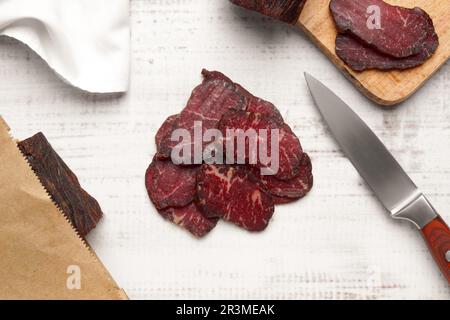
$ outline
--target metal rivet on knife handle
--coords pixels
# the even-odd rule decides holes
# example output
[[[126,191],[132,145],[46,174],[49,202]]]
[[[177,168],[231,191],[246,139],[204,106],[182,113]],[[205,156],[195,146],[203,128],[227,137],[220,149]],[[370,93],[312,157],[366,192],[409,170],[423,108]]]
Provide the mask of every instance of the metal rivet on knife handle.
[[[447,252],[445,256],[448,263],[449,261],[450,263],[450,250],[448,251]]]

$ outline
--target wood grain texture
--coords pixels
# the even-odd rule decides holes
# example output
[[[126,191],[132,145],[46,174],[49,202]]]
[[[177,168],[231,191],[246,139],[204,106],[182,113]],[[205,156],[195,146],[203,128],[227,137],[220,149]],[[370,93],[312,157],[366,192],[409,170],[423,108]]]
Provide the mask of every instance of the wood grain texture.
[[[438,217],[426,226],[422,230],[424,238],[432,254],[442,273],[447,280],[450,286],[450,259],[447,259],[448,255],[450,252],[450,230],[449,228],[442,218]]]
[[[335,42],[337,30],[329,9],[330,0],[314,0],[307,2],[297,24],[329,58],[364,94],[377,103],[383,105],[395,105],[407,99],[423,85],[450,57],[450,0],[439,0],[435,1],[423,0],[387,0],[388,3],[405,7],[420,7],[430,14],[434,22],[437,33],[440,38],[440,46],[433,57],[420,67],[402,71],[386,71],[370,70],[362,72],[356,72],[352,70],[335,54]]]
[[[297,29],[232,5],[228,1],[194,0],[153,1],[132,0],[132,65],[131,88],[128,94],[121,96],[100,96],[85,94],[61,82],[34,53],[13,40],[1,39],[0,47],[0,112],[8,122],[15,137],[23,139],[39,131],[44,132],[54,148],[77,175],[84,188],[99,201],[106,216],[87,239],[115,279],[133,299],[190,298],[257,299],[450,299],[450,289],[435,265],[419,233],[405,223],[392,221],[334,142],[313,103],[302,74],[307,71],[325,83],[351,105],[385,143],[438,210],[448,219],[450,210],[450,108],[450,65],[446,64],[408,103],[395,108],[382,109],[361,96],[324,55]],[[201,80],[200,72],[203,67],[222,71],[257,95],[275,103],[313,160],[315,187],[303,201],[279,207],[269,228],[263,234],[249,234],[227,223],[220,223],[210,235],[200,241],[162,219],[149,201],[144,184],[144,174],[156,150],[153,136],[165,119],[183,108],[192,90]]]

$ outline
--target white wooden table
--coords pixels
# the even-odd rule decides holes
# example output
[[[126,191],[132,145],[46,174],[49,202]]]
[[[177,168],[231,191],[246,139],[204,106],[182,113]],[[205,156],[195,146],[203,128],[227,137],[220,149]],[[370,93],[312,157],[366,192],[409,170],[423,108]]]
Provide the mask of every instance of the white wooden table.
[[[391,109],[382,109],[365,99],[300,32],[288,26],[233,7],[225,0],[146,1],[132,0],[132,74],[130,92],[122,96],[97,96],[84,93],[61,82],[38,56],[14,40],[0,40],[0,112],[10,124],[16,137],[25,138],[42,130],[56,149],[78,176],[87,190],[99,200],[105,213],[105,219],[87,239],[118,282],[132,298],[220,298],[331,299],[450,298],[450,290],[429,256],[419,233],[411,226],[390,219],[330,136],[314,106],[303,78],[303,72],[307,71],[322,80],[352,105],[382,139],[445,218],[450,219],[450,65],[446,65],[421,91],[401,106]],[[302,140],[305,150],[312,155],[316,187],[307,198],[292,205],[277,207],[275,216],[267,231],[261,234],[251,234],[222,222],[205,240],[198,240],[160,218],[148,199],[144,185],[144,173],[155,151],[154,134],[166,117],[181,110],[195,85],[201,81],[200,72],[203,67],[222,71],[257,95],[274,102]]]

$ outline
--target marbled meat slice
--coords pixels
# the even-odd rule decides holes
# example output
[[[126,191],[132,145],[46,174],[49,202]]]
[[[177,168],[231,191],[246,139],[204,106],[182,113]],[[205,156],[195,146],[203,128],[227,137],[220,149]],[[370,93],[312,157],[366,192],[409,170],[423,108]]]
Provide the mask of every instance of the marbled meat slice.
[[[217,71],[211,71],[206,69],[202,69],[202,72],[201,72],[204,79],[209,81],[214,80],[222,80],[229,83],[233,83],[233,81],[231,79],[221,72]]]
[[[429,59],[435,52],[439,44],[439,39],[435,31],[431,18],[429,18],[429,23],[431,26],[420,53],[418,54],[403,58],[397,58],[387,55],[364,43],[350,34],[339,34],[336,39],[336,53],[341,59],[355,71],[362,71],[370,69],[389,70],[395,69],[402,70],[419,66]]]
[[[423,43],[429,32],[429,27],[428,16],[422,9],[418,8],[410,9],[391,5],[381,0],[332,0],[330,4],[330,8],[339,31],[351,33],[369,45],[381,52],[394,57],[402,58],[421,53],[423,47]],[[371,15],[377,13],[371,9],[380,8],[380,26],[369,26]]]
[[[312,163],[308,154],[304,153],[301,161],[300,172],[296,177],[290,180],[280,180],[273,176],[260,176],[261,181],[272,195],[274,199],[274,204],[280,204],[299,199],[303,197],[311,190],[313,186]]]
[[[183,167],[175,165],[169,160],[165,161],[159,160],[155,157],[147,170],[145,181],[147,190],[150,198],[158,210],[165,209],[171,207],[183,207],[189,204],[195,199],[196,193],[196,175],[199,167]]]
[[[232,3],[240,6],[250,10],[256,11],[262,14],[287,23],[294,24],[298,21],[302,10],[306,0],[230,0]]]
[[[207,165],[203,165],[197,176],[197,189],[198,205],[205,216],[220,218],[233,223],[249,231],[261,231],[266,228],[274,212],[274,206],[272,198],[258,178],[253,175],[247,167],[243,166]]]
[[[302,148],[299,140],[287,124],[281,124],[269,116],[245,111],[231,111],[224,115],[219,125],[219,129],[224,137],[229,140],[233,138],[229,136],[230,130],[235,133],[238,130],[245,132],[252,129],[257,133],[258,142],[253,144],[254,149],[248,138],[246,138],[245,152],[246,158],[245,157],[246,164],[250,164],[260,168],[269,168],[272,163],[261,163],[258,149],[262,146],[267,146],[267,155],[273,158],[272,151],[271,138],[272,130],[278,130],[279,137],[278,142],[279,149],[278,154],[279,164],[278,169],[275,165],[275,172],[270,173],[279,179],[286,180],[290,180],[298,175],[300,168],[300,162],[303,156]],[[235,163],[239,164],[237,156],[239,143],[238,138],[234,136],[234,149]],[[261,134],[260,130],[267,130],[267,137]],[[225,143],[225,152],[227,153],[226,147],[228,143]],[[256,164],[253,162],[257,158]],[[249,156],[253,153],[253,157]]]
[[[158,154],[158,158],[164,158],[164,156],[159,154],[163,140],[169,133],[172,133],[174,125],[180,116],[177,114],[178,115],[173,115],[168,117],[158,131],[155,137],[155,140],[157,148]]]
[[[219,218],[206,218],[198,208],[196,204],[193,202],[182,208],[171,207],[158,212],[166,219],[190,232],[190,233],[199,238],[206,236],[217,224]]]
[[[95,228],[103,215],[101,208],[98,202],[82,188],[76,176],[59,156],[42,133],[38,133],[32,137],[18,143],[18,147],[26,158],[42,184],[45,187],[51,198],[69,220],[78,232],[80,236],[85,237],[91,230]]]
[[[274,205],[280,205],[289,204],[294,202],[298,200],[298,199],[291,198],[279,197],[272,195],[272,197]]]
[[[244,109],[248,112],[260,113],[260,114],[271,117],[274,120],[280,123],[284,123],[284,120],[281,114],[274,104],[271,103],[255,96],[248,91],[239,84],[238,83],[234,83],[237,91],[241,94],[246,97],[247,103],[246,107]],[[221,79],[228,82],[233,83],[232,80],[220,72],[203,70],[202,75],[207,79]]]
[[[284,119],[279,111],[275,106],[275,105],[267,101],[254,97],[256,98],[254,98],[250,100],[246,110],[247,112],[258,113],[264,116],[267,116],[273,120],[280,124],[284,124]]]
[[[171,141],[172,131],[176,129],[185,129],[189,131],[192,137],[194,137],[195,122],[201,122],[203,133],[207,130],[217,128],[217,124],[225,113],[230,110],[244,110],[247,105],[247,95],[242,91],[242,87],[238,86],[226,77],[218,72],[211,73],[205,70],[203,71],[204,79],[202,84],[195,88],[186,106],[177,119],[174,124],[173,130],[166,135],[161,141],[159,153],[169,159],[173,148],[180,142]],[[194,143],[192,141],[191,148],[192,155]],[[210,142],[204,142],[205,147]],[[191,164],[194,159],[192,158]]]
[[[299,174],[301,167],[301,161],[303,157],[303,150],[299,139],[292,130],[289,125],[285,124],[280,127],[279,156],[279,170],[274,176],[281,180],[289,180],[295,178]]]

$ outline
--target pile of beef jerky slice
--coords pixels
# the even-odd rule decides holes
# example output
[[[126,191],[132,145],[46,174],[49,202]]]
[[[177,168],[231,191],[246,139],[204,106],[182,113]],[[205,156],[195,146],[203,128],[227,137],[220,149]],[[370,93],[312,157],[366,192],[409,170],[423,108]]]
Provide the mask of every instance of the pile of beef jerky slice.
[[[203,237],[212,230],[220,219],[231,222],[249,231],[261,231],[266,228],[274,212],[274,205],[289,203],[304,197],[313,187],[312,165],[308,154],[304,153],[298,138],[284,121],[280,113],[273,104],[256,97],[221,73],[203,70],[204,81],[193,92],[186,106],[180,114],[170,116],[164,123],[156,134],[157,153],[146,172],[145,183],[150,198],[162,217],[184,228],[197,237]],[[193,133],[197,122],[202,122],[203,133],[210,129],[217,129],[226,137],[227,130],[242,130],[277,129],[279,146],[279,170],[271,175],[262,175],[261,170],[265,166],[258,161],[251,164],[218,164],[176,165],[170,155],[178,142],[172,141],[172,132],[181,128]]]
[[[417,67],[427,61],[436,51],[439,45],[439,39],[430,16],[422,8],[405,8],[391,5],[381,0],[331,0],[330,9],[339,32],[336,39],[336,54],[351,68],[356,71],[362,71],[371,69],[388,70],[396,69],[401,70]],[[293,24],[297,22],[306,0],[229,0],[235,4],[285,22]]]
[[[59,208],[77,231],[80,236],[84,238],[90,231],[94,229],[99,221],[102,217],[103,213],[97,201],[82,188],[76,176],[59,156],[42,133],[38,133],[32,137],[18,143],[18,147],[26,159],[53,201]]]

